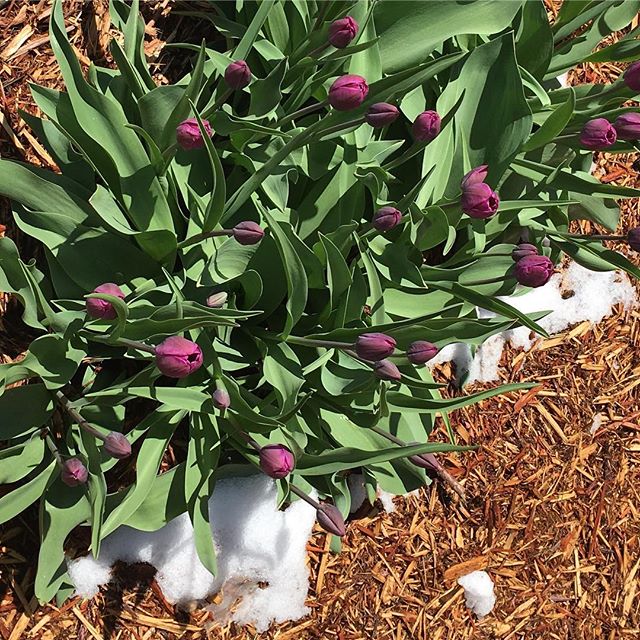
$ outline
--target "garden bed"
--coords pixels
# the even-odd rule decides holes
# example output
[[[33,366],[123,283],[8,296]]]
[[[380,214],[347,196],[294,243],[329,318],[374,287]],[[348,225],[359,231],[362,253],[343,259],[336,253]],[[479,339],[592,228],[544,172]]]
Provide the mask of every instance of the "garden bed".
[[[339,640],[419,638],[625,638],[640,633],[640,512],[639,486],[640,474],[640,313],[616,313],[594,328],[584,322],[524,353],[506,348],[499,373],[503,382],[541,382],[527,394],[494,398],[452,414],[452,426],[461,444],[480,445],[477,452],[443,455],[443,464],[466,487],[467,501],[462,504],[435,486],[396,502],[395,513],[377,513],[353,522],[344,538],[341,555],[330,553],[327,536],[318,528],[308,546],[311,579],[308,604],[313,613],[300,621],[275,626],[259,638],[335,638]],[[5,640],[24,638],[205,638],[212,619],[206,611],[177,609],[164,600],[148,567],[117,567],[117,579],[90,602],[73,598],[61,607],[38,605],[33,595],[35,551],[38,545],[37,522],[31,513],[0,528],[2,587],[0,591],[0,636]],[[50,159],[17,116],[17,108],[33,109],[26,82],[57,86],[58,78],[46,35],[46,3],[9,2],[0,15],[3,49],[0,53],[4,88],[2,153],[48,166]],[[83,3],[70,1],[64,5],[71,40],[84,61],[104,50],[106,34],[101,28],[101,1],[82,7]],[[457,577],[475,569],[488,569],[496,584],[497,606],[489,617],[478,623],[466,608]],[[157,31],[148,33],[149,55],[161,50],[162,41],[180,28],[198,39],[197,25],[174,14],[175,3],[164,0],[144,8]],[[640,187],[639,175],[631,168],[636,155],[598,155],[596,174],[602,181]],[[612,63],[598,67],[588,65],[572,74],[572,83],[616,78],[623,68]],[[10,307],[3,330],[3,360],[11,361],[20,355],[21,343]],[[621,229],[640,225],[638,202],[633,200],[624,203]],[[229,626],[210,634],[226,640],[257,637],[247,630]],[[158,74],[171,73],[170,54],[160,52]],[[439,367],[438,379],[448,382],[454,377],[450,365]],[[8,217],[6,234],[21,242]],[[583,232],[600,231],[592,223],[581,223]],[[628,256],[638,265],[638,255]]]

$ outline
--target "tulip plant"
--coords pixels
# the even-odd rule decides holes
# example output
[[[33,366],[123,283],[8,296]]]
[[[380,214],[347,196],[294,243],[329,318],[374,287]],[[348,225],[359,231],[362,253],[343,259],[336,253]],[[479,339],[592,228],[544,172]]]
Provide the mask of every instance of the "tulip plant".
[[[122,525],[153,531],[184,511],[189,513],[201,562],[216,572],[207,501],[218,478],[264,472],[278,481],[280,504],[303,498],[316,508],[320,525],[340,539],[350,510],[349,473],[361,472],[371,500],[378,486],[399,494],[437,478],[462,493],[434,454],[458,449],[448,415],[454,409],[528,385],[508,385],[470,394],[443,397],[426,364],[448,343],[480,344],[491,335],[522,324],[544,335],[536,321],[497,297],[546,283],[564,253],[591,269],[639,271],[619,253],[603,246],[602,239],[640,245],[637,229],[623,235],[582,236],[569,233],[570,220],[587,219],[613,232],[620,214],[614,198],[640,195],[633,189],[598,182],[589,173],[593,149],[634,152],[640,132],[639,113],[625,103],[640,92],[640,66],[636,62],[612,85],[561,86],[555,78],[581,61],[631,61],[640,56],[634,30],[617,43],[595,50],[603,36],[632,22],[640,1],[566,2],[551,26],[541,1],[406,2],[395,0],[216,2],[195,17],[211,20],[221,36],[209,45],[171,44],[194,52],[192,71],[175,85],[155,85],[143,53],[144,27],[137,2],[110,1],[114,68],[81,67],[66,35],[61,0],[54,0],[49,35],[65,84],[64,92],[33,85],[33,97],[42,115],[22,114],[60,168],[59,173],[5,159],[0,160],[0,192],[11,198],[16,226],[43,246],[38,261],[23,260],[11,238],[0,238],[0,288],[19,299],[28,347],[22,359],[0,366],[1,522],[39,503],[42,540],[35,589],[41,601],[71,593],[64,557],[64,540],[76,526],[90,525],[92,553],[99,554],[101,540]],[[494,318],[478,318],[478,307],[494,311]],[[437,424],[443,425],[437,442],[428,440]]]

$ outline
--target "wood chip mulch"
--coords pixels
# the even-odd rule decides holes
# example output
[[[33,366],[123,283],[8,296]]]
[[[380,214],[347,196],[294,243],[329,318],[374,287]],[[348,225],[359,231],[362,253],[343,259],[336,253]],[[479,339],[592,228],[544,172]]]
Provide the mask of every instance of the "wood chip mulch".
[[[211,630],[209,614],[200,609],[177,611],[162,598],[148,566],[118,567],[116,581],[90,602],[75,598],[60,607],[38,604],[33,595],[34,566],[38,543],[37,525],[31,513],[0,528],[0,639],[5,640],[169,639],[351,640],[584,639],[623,640],[640,636],[640,311],[618,312],[594,328],[585,322],[540,344],[527,353],[506,349],[500,373],[504,381],[535,381],[541,384],[529,392],[492,399],[452,415],[452,426],[461,443],[480,445],[476,452],[445,457],[448,470],[464,484],[468,497],[465,505],[433,487],[405,499],[396,499],[396,511],[351,522],[340,556],[330,554],[327,537],[318,530],[308,544],[310,573],[309,616],[259,634],[232,625]],[[26,83],[35,82],[57,88],[61,85],[47,37],[48,2],[0,1],[0,154],[50,166],[53,162],[16,113],[19,108],[35,111]],[[107,0],[65,0],[69,36],[82,60],[107,58],[108,33],[104,25]],[[200,37],[197,23],[171,13],[185,2],[151,0],[144,4],[146,18],[153,21],[147,32],[147,53],[158,62],[156,70],[160,83],[168,65],[183,65],[162,57],[163,39],[178,31]],[[487,569],[496,583],[497,605],[493,612],[479,623],[469,612],[456,578],[475,569]],[[640,179],[632,167],[636,154],[611,157],[598,153],[596,175],[601,179],[640,187]],[[586,65],[572,74],[572,82],[610,81],[622,71],[623,65]],[[620,232],[640,224],[640,206],[636,200],[624,203]],[[25,248],[3,202],[0,221],[7,234]],[[581,223],[582,231],[596,231],[595,225]],[[14,356],[2,348],[5,362]]]

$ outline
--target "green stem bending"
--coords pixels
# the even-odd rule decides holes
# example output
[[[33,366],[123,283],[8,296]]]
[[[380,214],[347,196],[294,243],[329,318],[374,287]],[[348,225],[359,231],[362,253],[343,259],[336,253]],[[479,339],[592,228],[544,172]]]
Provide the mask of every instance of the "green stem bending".
[[[351,343],[333,341],[317,340],[295,336],[287,336],[286,342],[302,346],[327,348],[328,349],[332,348],[345,349],[350,348],[354,345]]]
[[[118,338],[117,342],[121,345],[125,346],[155,355],[155,348],[144,343],[123,338]]]
[[[209,108],[201,115],[202,119],[206,119],[210,117],[214,112],[218,110],[223,103],[227,100],[232,93],[232,89],[227,88],[216,100],[213,105]]]
[[[305,116],[327,105],[329,101],[325,100],[324,101],[316,103],[300,109],[284,117],[275,123],[274,128],[278,128],[287,123],[291,121]]]
[[[88,423],[75,408],[72,407],[68,399],[62,392],[58,391],[56,393],[56,397],[59,403],[76,423],[83,429],[98,439],[104,441],[106,437]]]
[[[214,237],[231,236],[233,235],[233,231],[229,230],[216,230],[218,231],[202,232],[182,241],[177,244],[177,248],[182,249],[192,245],[200,242],[206,239]]]
[[[324,138],[328,135],[335,133],[358,126],[359,126],[365,122],[364,117],[360,117],[335,126],[326,129],[318,134],[318,138]]]
[[[289,486],[290,491],[312,506],[317,510],[321,506],[318,502],[312,498],[307,494],[295,486],[291,484]]]
[[[461,283],[459,284],[464,284],[464,286],[475,286],[491,284],[500,283],[505,281],[505,276],[498,276],[498,277],[481,280],[471,282]]]

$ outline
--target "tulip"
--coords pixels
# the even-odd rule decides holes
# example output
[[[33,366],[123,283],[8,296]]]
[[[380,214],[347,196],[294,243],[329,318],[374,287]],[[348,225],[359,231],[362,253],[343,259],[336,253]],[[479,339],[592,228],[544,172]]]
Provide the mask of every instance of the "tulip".
[[[377,210],[374,215],[372,224],[375,229],[382,232],[392,229],[400,223],[402,216],[401,212],[395,208],[390,206],[386,206]]]
[[[340,537],[344,536],[346,532],[344,519],[338,508],[331,504],[324,503],[320,503],[317,509],[316,515],[318,524],[327,532]]]
[[[244,221],[237,224],[232,230],[233,236],[236,240],[236,241],[242,245],[253,245],[259,243],[264,236],[264,230],[256,223],[252,221]]]
[[[607,148],[613,145],[617,139],[616,128],[604,118],[597,118],[589,121],[584,125],[580,134],[579,139],[581,145],[586,148],[592,150]]]
[[[117,318],[117,313],[115,308],[112,303],[105,300],[94,298],[86,299],[86,312],[90,317],[110,320]],[[124,300],[125,295],[119,287],[113,283],[105,283],[93,289],[93,293],[100,293],[114,296]]]
[[[427,453],[425,454],[420,454],[411,456],[408,458],[410,462],[419,467],[431,472],[435,475],[444,469],[437,459],[432,453]]]
[[[280,479],[285,477],[295,469],[295,459],[293,453],[283,445],[277,444],[275,445],[267,445],[261,448],[259,454],[259,462],[261,470],[267,475],[275,479]]]
[[[417,117],[412,126],[412,134],[417,141],[424,142],[429,142],[435,138],[439,133],[441,128],[441,119],[437,112],[433,111],[425,111]]]
[[[176,139],[179,146],[185,150],[191,150],[203,148],[205,143],[196,118],[189,118],[179,124],[176,130]],[[203,126],[209,138],[213,136],[213,131],[208,120],[202,120]]]
[[[535,255],[530,255],[522,258],[515,265],[515,275],[518,282],[523,285],[531,287],[540,287],[547,283],[554,271],[554,267],[553,263],[547,256]]]
[[[630,112],[621,115],[615,120],[614,125],[618,139],[622,140],[633,141],[640,139],[640,113],[636,112]]]
[[[463,190],[468,187],[474,184],[481,183],[486,179],[488,172],[488,165],[480,165],[469,172],[464,176],[461,183],[461,187]]]
[[[201,349],[196,343],[179,336],[173,336],[166,339],[155,348],[155,357],[156,365],[162,374],[174,378],[184,378],[201,367],[203,361],[203,357]]]
[[[63,463],[61,474],[61,480],[67,485],[71,487],[86,483],[88,479],[88,471],[82,462],[76,458],[71,458]]]
[[[232,89],[236,90],[244,88],[250,84],[252,75],[248,64],[243,60],[238,60],[228,65],[224,74],[224,78],[227,85]]]
[[[521,243],[513,249],[511,256],[514,262],[517,262],[521,259],[527,256],[534,255],[538,255],[539,251],[535,245],[527,243]]]
[[[379,379],[389,381],[399,381],[401,378],[401,374],[397,366],[387,359],[383,359],[374,363],[374,373]]]
[[[364,116],[367,123],[374,128],[380,128],[388,125],[394,122],[400,115],[398,108],[391,104],[382,102],[371,105]]]
[[[629,66],[625,71],[623,75],[623,80],[626,85],[633,90],[640,93],[640,61],[636,61]]]
[[[226,303],[228,296],[227,292],[221,292],[210,295],[206,300],[206,306],[212,308],[220,308]]]
[[[331,86],[328,93],[328,100],[331,106],[337,110],[342,111],[346,111],[358,108],[364,101],[368,93],[368,86],[365,79],[358,75],[344,75],[335,80]]]
[[[231,403],[230,397],[227,391],[223,389],[216,389],[212,395],[213,404],[217,409],[222,410],[228,409]]]
[[[497,212],[500,200],[497,192],[493,191],[488,184],[481,182],[479,183],[473,183],[465,188],[463,190],[461,201],[462,210],[468,215],[473,218],[482,219],[490,217]]]
[[[329,34],[328,39],[331,45],[337,48],[342,49],[348,46],[355,37],[357,35],[359,27],[357,22],[350,16],[347,16],[341,19],[334,20],[329,27]]]
[[[640,253],[640,227],[636,227],[628,231],[627,236],[627,242],[632,249]]]
[[[414,341],[408,348],[406,354],[410,362],[415,365],[420,365],[427,362],[436,356],[439,350],[437,346],[430,342],[426,341]]]
[[[357,356],[365,360],[376,361],[392,355],[396,346],[396,341],[391,337],[382,333],[366,333],[359,336],[355,343],[355,349]]]
[[[122,433],[116,432],[111,432],[106,436],[103,447],[104,451],[114,458],[121,459],[128,457],[131,453],[132,450],[131,445],[126,437]]]

